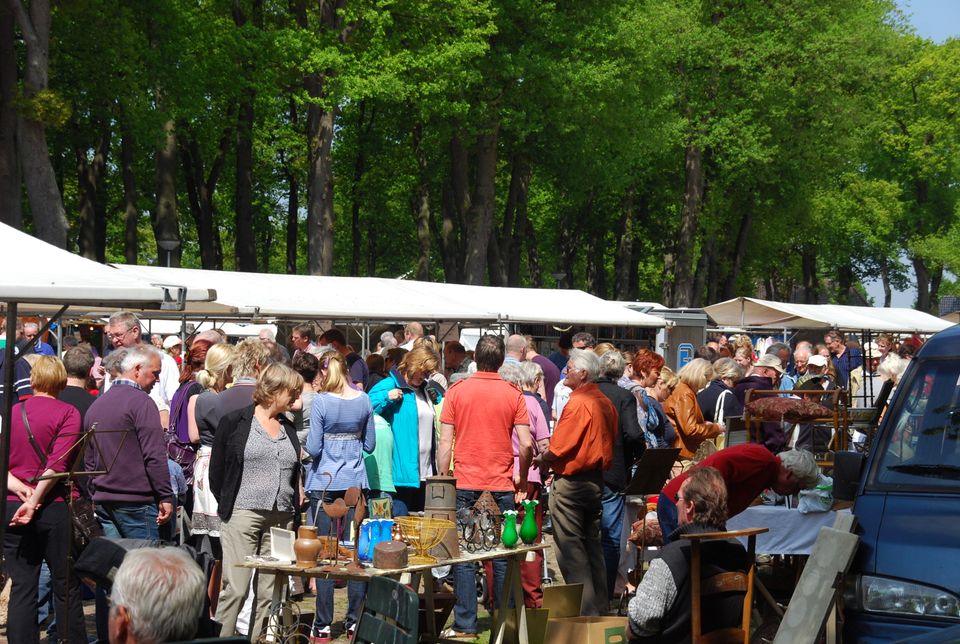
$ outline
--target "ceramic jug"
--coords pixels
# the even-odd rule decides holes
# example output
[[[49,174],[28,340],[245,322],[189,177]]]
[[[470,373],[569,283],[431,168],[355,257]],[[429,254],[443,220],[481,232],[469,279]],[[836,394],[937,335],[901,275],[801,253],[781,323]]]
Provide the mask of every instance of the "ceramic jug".
[[[322,546],[321,542],[318,538],[317,528],[314,526],[299,526],[297,533],[298,538],[294,541],[294,550],[298,566],[309,567],[315,566]]]

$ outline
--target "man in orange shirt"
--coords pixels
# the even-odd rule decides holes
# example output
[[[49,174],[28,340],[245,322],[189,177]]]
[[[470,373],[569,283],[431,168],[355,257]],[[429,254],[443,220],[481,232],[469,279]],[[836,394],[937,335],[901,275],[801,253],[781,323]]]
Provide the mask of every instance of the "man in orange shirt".
[[[449,472],[454,436],[456,440],[453,473],[457,480],[457,509],[471,507],[485,490],[492,494],[501,511],[514,509],[516,500],[522,499],[527,487],[526,475],[531,461],[532,447],[526,403],[521,390],[500,378],[498,371],[504,360],[504,342],[499,336],[485,335],[478,342],[475,352],[477,372],[451,386],[446,395],[441,416],[441,431],[437,454],[437,472]],[[460,564],[454,566],[456,600],[453,627],[444,632],[443,637],[456,637],[477,634],[476,564]],[[506,560],[493,561],[495,602],[501,592],[506,570]],[[512,438],[515,431],[519,442],[519,474],[514,476],[514,454]]]
[[[613,405],[594,383],[600,375],[600,358],[591,351],[574,349],[570,353],[565,384],[573,390],[554,431],[549,448],[534,460],[535,465],[548,464],[555,473],[549,503],[553,523],[557,558],[565,583],[583,583],[581,615],[604,615],[609,609],[606,574],[601,545],[601,525],[603,484],[603,471],[612,464],[615,436],[618,426],[618,413]]]

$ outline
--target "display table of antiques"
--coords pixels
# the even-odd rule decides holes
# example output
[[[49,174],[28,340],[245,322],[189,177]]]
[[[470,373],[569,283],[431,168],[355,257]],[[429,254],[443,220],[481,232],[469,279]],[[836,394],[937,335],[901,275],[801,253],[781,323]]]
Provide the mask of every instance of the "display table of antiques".
[[[488,492],[472,507],[455,511],[455,480],[449,477],[430,477],[427,487],[427,507],[422,516],[389,517],[389,509],[377,508],[377,499],[367,501],[362,494],[348,494],[323,509],[329,517],[343,517],[347,526],[340,524],[327,535],[319,535],[316,527],[300,526],[294,542],[291,533],[274,530],[271,535],[272,556],[252,556],[237,565],[254,569],[263,574],[364,582],[379,576],[394,578],[422,594],[426,617],[419,640],[439,643],[435,604],[434,569],[459,564],[475,564],[494,559],[507,559],[507,568],[498,608],[494,615],[490,643],[505,642],[509,613],[515,614],[516,633],[509,638],[527,644],[527,623],[520,574],[520,563],[547,547],[542,543],[534,519],[537,501],[523,502],[523,515],[512,510],[501,513]]]

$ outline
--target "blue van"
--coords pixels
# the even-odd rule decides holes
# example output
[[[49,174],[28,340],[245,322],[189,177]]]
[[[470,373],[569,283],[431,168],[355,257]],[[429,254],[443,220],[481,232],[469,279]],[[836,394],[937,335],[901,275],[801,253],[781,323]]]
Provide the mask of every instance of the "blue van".
[[[861,539],[844,591],[844,640],[848,642],[889,642],[913,638],[960,624],[960,326],[954,326],[930,338],[905,371],[873,440],[869,456],[860,462],[860,478],[853,510]]]

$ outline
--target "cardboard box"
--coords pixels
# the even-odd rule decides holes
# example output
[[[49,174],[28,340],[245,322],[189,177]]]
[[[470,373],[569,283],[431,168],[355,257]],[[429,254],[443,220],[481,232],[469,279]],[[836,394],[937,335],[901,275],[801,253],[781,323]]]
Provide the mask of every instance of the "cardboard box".
[[[628,644],[628,621],[626,617],[568,617],[566,618],[550,618],[547,624],[545,644]]]

